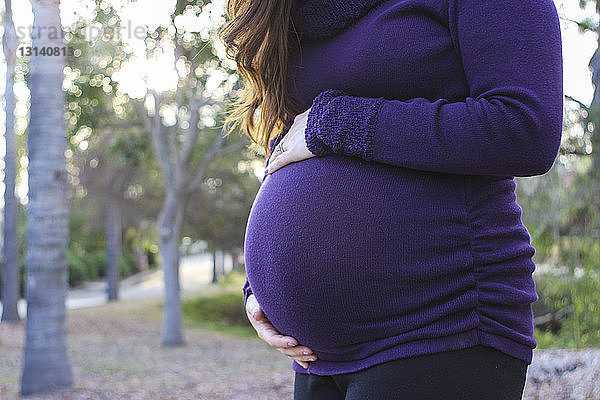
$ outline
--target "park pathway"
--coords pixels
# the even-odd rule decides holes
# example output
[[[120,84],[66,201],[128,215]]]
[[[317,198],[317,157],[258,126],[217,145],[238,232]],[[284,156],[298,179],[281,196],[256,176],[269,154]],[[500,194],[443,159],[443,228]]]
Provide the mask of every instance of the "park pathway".
[[[180,278],[182,293],[196,292],[202,287],[211,283],[213,274],[213,263],[212,254],[208,253],[182,256],[180,266]],[[163,273],[161,268],[141,272],[121,280],[119,287],[119,299],[124,299],[163,298]],[[86,282],[78,287],[68,290],[66,303],[67,309],[73,309],[98,306],[107,303],[106,284],[104,280]],[[26,301],[22,297],[18,304],[19,315],[23,318],[26,314]],[[231,258],[225,257],[225,272],[231,271],[232,267]],[[0,314],[3,308],[0,303]]]

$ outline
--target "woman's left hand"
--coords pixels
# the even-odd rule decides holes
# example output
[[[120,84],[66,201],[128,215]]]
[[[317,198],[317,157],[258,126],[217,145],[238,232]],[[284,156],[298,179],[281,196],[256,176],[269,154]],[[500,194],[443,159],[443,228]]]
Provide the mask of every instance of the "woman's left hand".
[[[266,171],[267,174],[271,174],[278,169],[290,163],[310,158],[316,156],[307,147],[305,140],[305,132],[308,115],[311,109],[311,108],[296,116],[292,125],[280,142],[283,152],[279,151],[274,151],[270,157]]]

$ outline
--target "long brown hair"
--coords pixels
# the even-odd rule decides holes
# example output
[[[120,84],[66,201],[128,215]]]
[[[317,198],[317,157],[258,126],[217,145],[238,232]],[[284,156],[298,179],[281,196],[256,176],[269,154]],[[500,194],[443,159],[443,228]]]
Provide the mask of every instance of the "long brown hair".
[[[286,78],[289,48],[294,42],[295,30],[291,29],[290,13],[295,0],[227,0],[227,14],[230,19],[221,29],[218,34],[225,46],[227,57],[235,61],[240,73],[248,84],[244,86],[239,100],[232,101],[233,111],[225,117],[225,127],[229,131],[239,124],[252,141],[263,148],[267,157],[270,156],[269,142],[272,138],[290,127],[294,116],[303,111],[293,102],[288,92]],[[256,122],[255,117],[257,109],[261,111]]]

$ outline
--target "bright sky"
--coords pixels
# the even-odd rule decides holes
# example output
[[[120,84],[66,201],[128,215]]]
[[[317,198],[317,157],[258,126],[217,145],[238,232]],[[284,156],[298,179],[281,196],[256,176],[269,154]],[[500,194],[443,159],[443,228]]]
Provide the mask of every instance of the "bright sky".
[[[152,30],[159,25],[167,26],[175,6],[175,0],[139,0],[134,2],[126,0],[105,0],[116,9],[121,17],[123,29],[121,33],[124,42],[135,55],[112,78],[119,83],[121,91],[128,93],[131,97],[140,98],[146,93],[146,87],[162,90],[174,89],[177,85],[178,77],[177,71],[173,69],[173,55],[172,48],[164,48],[165,54],[151,60],[147,60],[145,54],[146,47],[144,41],[146,27]],[[202,14],[198,16],[193,12],[187,12],[176,19],[176,24],[191,32],[200,32],[203,39],[208,40],[211,26],[213,30],[224,22],[222,15],[225,7],[225,0],[214,0],[205,7]],[[61,0],[61,15],[63,26],[69,25],[77,20],[79,15],[89,22],[93,17],[94,3],[90,0]],[[17,27],[28,27],[34,22],[29,1],[13,2],[15,23]],[[88,29],[88,37],[98,37],[101,27],[97,26]],[[224,56],[224,49],[220,49],[220,55]]]
[[[561,23],[563,42],[564,72],[564,93],[572,96],[589,105],[593,95],[593,88],[591,84],[591,74],[587,65],[597,45],[595,33],[580,34],[577,30],[577,25],[562,18]],[[176,0],[141,0],[131,3],[127,0],[107,0],[121,11],[124,26],[129,24],[133,27],[148,25],[152,27],[158,24],[167,24]],[[157,89],[171,87],[175,84],[176,72],[166,68],[169,63],[168,58],[148,63],[139,58],[114,79],[123,83],[130,83],[122,89],[136,97],[144,90],[139,71],[145,71]],[[92,17],[92,2],[88,0],[61,0],[61,15],[65,26],[75,20],[75,9],[88,20]],[[579,20],[595,13],[593,5],[584,11],[579,9],[577,0],[554,0],[560,15],[568,19]],[[16,26],[29,26],[34,21],[28,1],[20,0],[13,3]],[[189,26],[200,26],[215,23],[215,17],[209,18],[206,14],[198,19],[187,15],[177,22]],[[142,42],[133,38],[129,43],[136,49],[136,53],[142,49]],[[0,66],[0,87],[3,88],[4,71],[5,65]],[[214,6],[218,9],[224,5],[224,0],[218,0]]]

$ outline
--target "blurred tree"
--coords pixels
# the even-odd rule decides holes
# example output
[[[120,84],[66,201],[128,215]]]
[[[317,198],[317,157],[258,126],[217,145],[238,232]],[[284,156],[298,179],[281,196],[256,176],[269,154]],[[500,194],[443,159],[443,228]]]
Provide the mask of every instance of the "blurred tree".
[[[71,365],[67,352],[66,300],[67,284],[67,262],[69,206],[67,196],[68,187],[65,154],[66,147],[65,128],[65,94],[63,90],[63,72],[65,65],[65,52],[58,0],[31,0],[34,16],[32,36],[32,54],[30,60],[30,87],[31,95],[30,118],[28,136],[29,178],[27,214],[27,280],[26,288],[27,310],[24,358],[21,382],[21,394],[26,395],[46,391],[59,386],[70,386],[73,382]]]
[[[257,160],[252,150],[242,152],[235,152],[212,163],[207,173],[203,183],[194,194],[189,206],[188,216],[185,220],[183,228],[186,236],[201,238],[207,242],[209,250],[214,252],[219,250],[232,254],[235,260],[241,254],[249,211],[260,185],[260,181],[253,171],[265,164]]]
[[[216,37],[215,32],[191,32],[175,20],[184,13],[197,14],[210,11],[215,6],[210,3],[195,2],[191,5],[189,0],[177,0],[170,27],[157,27],[155,31],[149,32],[146,41],[148,59],[152,58],[155,52],[161,54],[167,44],[174,47],[174,68],[179,72],[177,90],[168,92],[150,88],[143,102],[134,103],[152,139],[153,149],[158,160],[166,190],[166,195],[157,223],[161,261],[164,277],[165,297],[162,336],[162,343],[166,345],[179,345],[184,343],[182,324],[179,273],[179,246],[181,242],[182,229],[190,196],[204,180],[209,164],[223,155],[240,150],[248,144],[244,136],[230,144],[220,130],[213,127],[220,107],[229,94],[235,91],[237,76],[228,72],[221,62],[209,40],[203,40],[203,35]],[[165,121],[167,110],[177,110],[173,113],[175,124]],[[196,46],[205,42],[199,51]]]
[[[593,261],[588,255],[594,254],[593,247],[599,242],[600,236],[600,54],[600,37],[598,36],[598,46],[589,63],[592,74],[592,83],[595,89],[592,102],[589,107],[579,100],[571,96],[565,96],[570,128],[563,143],[560,157],[565,167],[561,183],[556,190],[563,193],[563,213],[547,213],[557,215],[556,221],[551,230],[555,250],[554,259],[562,263],[568,264],[573,274],[575,267],[586,267],[600,270],[600,260]],[[569,22],[578,24],[580,32],[591,31],[600,34],[600,26],[594,21],[600,13],[600,2],[593,0],[580,0],[579,5],[583,10],[590,4],[594,4],[597,14],[579,21],[569,20]]]
[[[600,268],[600,118],[598,111],[600,102],[600,41],[589,65],[592,71],[592,82],[595,88],[594,98],[590,106],[571,96],[565,94],[563,138],[557,161],[548,173],[537,177],[517,178],[519,203],[524,204],[523,219],[531,233],[536,250],[536,282],[541,300],[533,304],[538,338],[544,345],[555,340],[548,338],[560,333],[562,345],[586,342],[579,333],[588,331],[592,337],[598,337],[598,319],[594,318],[600,298],[596,290]],[[594,32],[598,39],[599,27],[597,21],[600,3],[595,0],[580,0],[579,5],[583,10],[592,5],[597,12],[579,21],[566,17],[564,9],[559,8],[559,17],[567,24],[576,24],[581,32]],[[540,329],[553,331],[542,335]],[[577,280],[584,276],[585,285]],[[560,331],[565,318],[564,333]],[[579,332],[575,338],[573,332]]]
[[[157,166],[151,156],[151,149],[148,136],[142,129],[132,128],[122,131],[98,128],[98,132],[90,140],[85,152],[77,152],[71,160],[77,179],[74,216],[81,214],[86,216],[86,229],[90,230],[91,226],[104,227],[103,241],[97,244],[106,247],[106,274],[109,299],[118,299],[117,289],[119,273],[119,238],[124,239],[123,232],[129,231],[130,242],[123,242],[122,247],[136,248],[141,246],[144,239],[150,237],[148,233],[141,232],[143,226],[147,226],[158,213],[160,206],[160,197],[165,193],[158,178]],[[138,233],[132,236],[132,230]]]
[[[72,250],[80,253],[95,252],[97,244],[105,247],[106,269],[101,273],[107,278],[107,294],[109,300],[117,299],[121,253],[127,249],[129,243],[123,241],[123,231],[140,224],[144,225],[158,213],[159,200],[151,196],[152,191],[162,192],[162,188],[154,184],[157,167],[151,157],[150,141],[143,129],[143,124],[132,109],[127,106],[128,96],[117,89],[117,84],[112,78],[129,56],[124,50],[124,46],[120,32],[121,20],[119,15],[111,5],[101,0],[95,0],[95,11],[90,21],[81,18],[67,29],[67,44],[76,50],[67,60],[68,93],[67,130],[69,137],[68,163],[75,207],[72,219],[78,218],[80,212],[86,215],[86,227],[74,223],[72,228],[85,228],[87,232],[101,236],[101,242],[95,243],[73,243],[77,241],[94,240],[94,236],[77,235],[71,242]],[[131,245],[139,254],[142,241],[147,237],[136,235]],[[90,35],[91,26],[103,28],[94,35]],[[103,232],[91,227],[104,228]]]
[[[89,158],[85,156],[92,141],[98,141],[100,136],[112,128],[117,131],[133,123],[120,119],[113,106],[119,97],[111,77],[115,66],[119,65],[124,57],[121,38],[114,35],[99,35],[95,37],[86,37],[87,28],[97,25],[119,29],[120,19],[115,10],[104,2],[96,0],[94,18],[87,23],[81,19],[69,28],[68,44],[78,51],[68,59],[68,70],[71,80],[67,99],[69,106],[68,129],[71,147],[69,162],[73,165]],[[101,186],[102,191],[95,191],[95,212],[104,214],[96,217],[96,221],[105,227],[105,275],[107,283],[107,296],[109,301],[118,299],[119,273],[122,248],[122,223],[121,216],[124,191],[133,175],[132,171],[111,168],[102,172],[107,173],[107,177],[94,176],[105,184],[97,185],[95,180],[90,178],[88,188]],[[71,181],[78,196],[85,197],[88,191],[86,187],[81,185],[79,173],[83,165],[71,169]],[[98,173],[103,169],[99,168],[93,170]],[[103,136],[100,140],[108,139]],[[93,164],[99,160],[94,159]]]
[[[563,139],[557,162],[549,172],[541,177],[517,178],[519,195],[525,205],[524,217],[536,243],[536,258],[544,257],[544,262],[554,266],[566,265],[572,275],[575,269],[587,265],[600,270],[600,261],[594,261],[589,257],[594,254],[594,243],[598,243],[600,236],[600,114],[598,113],[600,101],[600,59],[597,48],[589,64],[592,71],[592,80],[595,87],[594,99],[589,107],[580,100],[565,94]],[[582,33],[590,31],[600,33],[595,14],[578,21],[562,16],[561,19],[576,24]],[[582,0],[578,3],[583,10],[591,3],[599,13],[600,3],[595,0]]]

